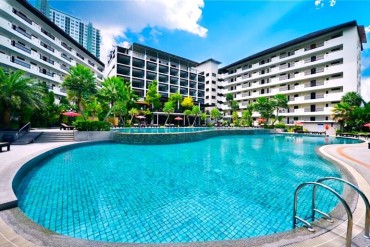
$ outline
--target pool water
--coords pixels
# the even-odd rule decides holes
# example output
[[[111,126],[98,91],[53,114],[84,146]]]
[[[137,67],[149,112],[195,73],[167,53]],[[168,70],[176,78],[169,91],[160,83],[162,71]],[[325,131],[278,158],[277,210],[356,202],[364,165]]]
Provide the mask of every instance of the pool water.
[[[348,139],[334,138],[273,135],[235,136],[218,137],[186,144],[158,145],[132,145],[108,143],[80,146],[51,156],[28,172],[18,185],[14,185],[20,209],[35,222],[53,231],[73,237],[101,241],[139,243],[160,243],[206,241],[248,238],[291,230],[292,220],[293,196],[295,188],[302,182],[313,181],[325,176],[341,176],[337,168],[319,157],[315,152],[316,147],[329,143],[349,143],[357,141]],[[334,208],[338,201],[323,191],[318,191],[318,208],[328,212]],[[299,216],[307,218],[310,214],[310,190],[303,190],[299,198]],[[335,186],[336,190],[341,191],[343,187]]]
[[[216,128],[206,127],[198,127],[194,128],[188,127],[175,127],[171,128],[124,128],[116,130],[115,131],[126,133],[180,133],[197,132],[202,131],[215,129]]]

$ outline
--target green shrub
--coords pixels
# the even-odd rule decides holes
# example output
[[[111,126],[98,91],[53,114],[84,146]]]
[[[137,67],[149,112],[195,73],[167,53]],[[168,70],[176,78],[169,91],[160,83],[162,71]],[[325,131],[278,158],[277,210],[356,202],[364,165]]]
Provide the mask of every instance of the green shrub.
[[[86,120],[88,121],[82,120],[78,120],[73,123],[73,124],[78,131],[109,131],[111,126],[111,123],[103,121],[94,121]]]
[[[275,123],[274,128],[278,128],[285,129],[286,127],[287,126],[283,123],[277,123],[279,124],[276,124]]]

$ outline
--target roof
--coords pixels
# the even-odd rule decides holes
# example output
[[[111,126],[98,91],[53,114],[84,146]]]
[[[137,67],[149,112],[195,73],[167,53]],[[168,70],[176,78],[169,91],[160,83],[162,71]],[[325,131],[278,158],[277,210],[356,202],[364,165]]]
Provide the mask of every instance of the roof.
[[[162,51],[157,49],[140,44],[134,42],[131,46],[131,49],[135,50],[135,48],[148,50],[153,52],[154,53],[161,55],[162,55],[175,58],[176,59],[184,61],[182,62],[186,62],[190,64],[192,64],[190,65],[196,67],[199,63],[192,60],[187,59],[173,54]]]
[[[210,58],[198,64],[198,66],[205,63],[209,62],[213,62],[217,64],[221,64],[221,62],[216,60],[212,58]]]
[[[272,53],[273,53],[288,47],[304,42],[321,36],[347,27],[353,27],[357,26],[357,22],[355,21],[351,21],[345,23],[328,28],[314,32],[292,40],[273,47],[260,52],[237,61],[220,69],[219,72],[222,73],[226,71],[226,70],[230,68],[249,61],[266,55]],[[359,35],[362,43],[366,43],[366,35],[361,35],[361,26],[358,27],[359,31]]]
[[[25,0],[15,0],[29,11],[35,15],[44,22],[52,28],[71,43],[82,51],[84,52],[92,58],[98,63],[102,66],[105,67],[104,63],[101,61],[94,55],[89,51],[70,36],[63,30],[60,28],[43,14],[29,3]]]

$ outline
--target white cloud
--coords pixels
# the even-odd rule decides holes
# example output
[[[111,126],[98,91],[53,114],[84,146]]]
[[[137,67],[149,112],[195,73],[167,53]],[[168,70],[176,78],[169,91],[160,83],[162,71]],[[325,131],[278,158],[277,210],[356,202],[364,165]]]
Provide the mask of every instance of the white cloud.
[[[365,77],[367,78],[362,78],[361,85],[361,95],[363,99],[367,102],[370,102],[370,77]]]
[[[324,4],[325,0],[315,0],[314,5],[315,3],[316,8],[319,9],[323,7],[324,7],[325,3]],[[329,4],[330,7],[334,7],[336,3],[336,0],[326,0]]]
[[[365,31],[366,33],[370,33],[370,25],[366,27],[365,26]]]
[[[204,0],[131,0],[129,1],[120,1],[112,2],[108,19],[105,11],[100,11],[95,14],[95,18],[102,21],[95,21],[97,27],[101,29],[103,42],[102,47],[103,50],[111,50],[111,45],[115,45],[117,41],[125,37],[124,32],[130,31],[137,34],[142,43],[149,38],[156,40],[161,33],[157,30],[176,30],[188,32],[201,37],[206,37],[208,30],[199,24],[202,16],[202,10],[204,7]],[[150,37],[145,37],[141,32],[148,27],[152,30],[149,33]],[[104,61],[103,53],[108,54],[102,51],[102,60]]]
[[[110,26],[109,27],[97,25],[101,32],[101,36],[102,40],[101,49],[100,59],[105,63],[107,62],[107,57],[110,51],[116,44],[117,46],[116,39],[121,38],[127,38],[124,34],[125,29],[120,27],[116,27]]]

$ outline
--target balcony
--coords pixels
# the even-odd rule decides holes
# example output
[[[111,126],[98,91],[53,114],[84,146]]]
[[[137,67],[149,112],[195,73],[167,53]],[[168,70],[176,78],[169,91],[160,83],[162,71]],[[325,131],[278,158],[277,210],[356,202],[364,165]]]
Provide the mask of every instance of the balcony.
[[[32,20],[30,19],[25,15],[21,12],[13,8],[13,13],[14,13],[19,17],[31,25],[32,25]]]
[[[21,60],[14,57],[12,57],[12,62],[22,66],[30,69],[31,67],[31,65],[30,64],[26,62]]]
[[[68,57],[66,54],[62,53],[61,57],[70,62],[72,61],[72,58]]]
[[[42,55],[40,55],[40,59],[53,65],[54,65],[54,61]]]
[[[31,49],[28,48],[18,43],[15,43],[14,41],[13,46],[14,46],[21,50],[22,50],[27,53],[31,54]]]
[[[13,24],[13,29],[19,33],[30,39],[31,39],[32,35],[28,33],[23,29],[17,26],[14,26]]]
[[[41,27],[41,32],[51,39],[54,40],[55,40],[55,37],[44,29],[42,28]]]
[[[54,73],[47,71],[44,69],[39,69],[39,72],[48,76],[53,77],[54,77]]]
[[[70,51],[73,49],[65,43],[63,42],[61,42],[62,47],[63,47],[69,51]]]
[[[41,41],[40,40],[40,45],[45,48],[51,51],[52,52],[56,51],[50,46]]]

